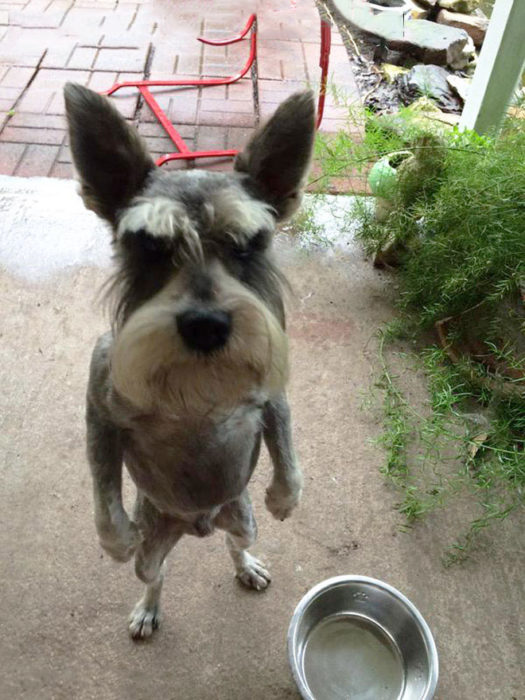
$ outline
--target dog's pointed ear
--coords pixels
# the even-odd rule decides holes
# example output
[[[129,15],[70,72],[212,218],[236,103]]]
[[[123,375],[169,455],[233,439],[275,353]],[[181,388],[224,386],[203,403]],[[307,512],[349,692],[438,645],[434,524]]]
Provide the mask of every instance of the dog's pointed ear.
[[[64,90],[70,145],[73,160],[81,181],[81,194],[87,208],[91,209],[114,225],[119,210],[126,206],[129,202],[141,189],[147,176],[155,166],[144,143],[135,129],[128,124],[107,98],[77,84],[67,83]]]
[[[312,91],[305,91],[291,96],[281,104],[267,123],[254,134],[243,152],[236,157],[235,170],[248,174],[265,200],[274,207],[281,219],[291,214],[298,207],[302,187],[310,165],[315,134],[315,122],[316,110]]]

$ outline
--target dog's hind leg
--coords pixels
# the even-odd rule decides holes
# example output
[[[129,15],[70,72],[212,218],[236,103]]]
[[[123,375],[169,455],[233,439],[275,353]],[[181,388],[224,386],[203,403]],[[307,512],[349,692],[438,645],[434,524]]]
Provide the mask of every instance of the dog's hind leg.
[[[138,578],[147,585],[143,596],[136,604],[129,618],[129,634],[134,639],[144,639],[150,636],[159,625],[160,615],[160,598],[165,570],[165,558],[183,534],[184,526],[180,523],[158,512],[155,508],[143,495],[139,494],[135,508],[134,519],[136,520],[143,539],[135,554],[135,571]]]
[[[238,499],[223,506],[215,521],[217,527],[226,531],[226,543],[235,567],[237,577],[241,583],[247,587],[260,591],[265,589],[271,581],[270,575],[262,563],[246,550],[255,543],[257,535],[257,527],[253,513],[251,502],[248,492],[244,491]]]

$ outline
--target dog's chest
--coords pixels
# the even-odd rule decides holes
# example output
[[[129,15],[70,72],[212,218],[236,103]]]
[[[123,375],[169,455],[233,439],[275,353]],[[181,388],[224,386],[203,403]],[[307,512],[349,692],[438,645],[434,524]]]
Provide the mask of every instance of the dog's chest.
[[[186,418],[173,419],[149,416],[137,419],[131,429],[127,431],[125,443],[125,461],[131,475],[136,484],[162,512],[181,516],[210,510],[240,495],[248,483],[256,463],[260,441],[262,408],[254,405],[243,405],[221,420]]]

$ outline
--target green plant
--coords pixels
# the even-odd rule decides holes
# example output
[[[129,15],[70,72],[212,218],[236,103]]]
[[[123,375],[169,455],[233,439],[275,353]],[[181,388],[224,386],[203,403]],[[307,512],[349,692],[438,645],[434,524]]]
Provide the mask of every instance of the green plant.
[[[379,352],[381,365],[379,385],[384,391],[383,431],[377,442],[385,449],[386,455],[382,473],[399,488],[402,498],[397,507],[409,526],[417,519],[437,508],[446,506],[452,497],[463,491],[473,493],[484,513],[465,525],[463,534],[447,549],[444,560],[447,565],[461,561],[467,556],[480,531],[509,515],[525,501],[525,454],[523,450],[525,431],[525,411],[521,401],[486,396],[483,403],[476,387],[469,384],[462,369],[448,362],[445,352],[437,346],[430,346],[403,358],[406,367],[409,360],[425,371],[429,389],[427,402],[417,408],[407,399],[396,374],[391,371],[387,357],[390,340],[381,334]]]
[[[402,252],[399,276],[401,290],[398,302],[400,316],[382,332],[379,344],[380,370],[379,385],[383,391],[383,432],[379,441],[387,453],[382,473],[400,489],[402,499],[398,507],[408,525],[436,508],[445,507],[454,495],[468,490],[476,497],[482,512],[465,524],[464,531],[445,553],[445,564],[459,562],[469,554],[479,533],[523,505],[525,485],[525,406],[523,388],[525,318],[516,311],[525,287],[525,122],[509,118],[500,134],[485,135],[432,126],[408,109],[387,118],[351,112],[348,128],[334,139],[319,138],[316,153],[322,165],[322,178],[359,176],[364,183],[369,168],[380,158],[409,150],[415,155],[410,167],[401,167],[387,216],[379,219],[364,197],[357,200],[351,216],[360,223],[358,235],[369,254],[376,254],[387,245],[397,244]],[[461,320],[448,330],[447,342],[461,344],[469,327],[474,327],[480,346],[497,367],[506,366],[517,392],[501,394],[493,380],[493,369],[462,354],[452,362],[444,349],[421,341],[427,331],[449,316]],[[417,411],[405,397],[399,375],[390,367],[391,342],[418,338],[419,348],[396,360],[416,362],[427,375],[428,400]],[[366,124],[362,139],[356,139],[356,126]]]

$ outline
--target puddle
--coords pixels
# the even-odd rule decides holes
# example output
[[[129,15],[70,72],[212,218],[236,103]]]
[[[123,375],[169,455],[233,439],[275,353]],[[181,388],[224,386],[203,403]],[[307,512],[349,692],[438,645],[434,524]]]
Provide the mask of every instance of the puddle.
[[[30,282],[42,281],[67,268],[87,265],[106,267],[110,265],[111,255],[110,236],[107,229],[94,213],[86,210],[77,192],[78,185],[75,181],[43,178],[24,178],[0,176],[0,218],[2,222],[2,234],[0,238],[0,264],[9,272]]]
[[[41,178],[24,178],[0,176],[0,215],[2,222],[2,235],[0,239],[0,264],[9,272],[30,282],[41,282],[68,268],[86,266],[108,268],[111,264],[110,235],[105,225],[91,212],[86,210],[77,192],[76,181]],[[332,258],[336,255],[362,253],[355,236],[357,225],[351,221],[351,213],[356,197],[328,195],[305,195],[301,213],[291,222],[283,225],[275,240],[275,247],[282,261],[297,256],[298,251],[320,254],[322,258]]]
[[[352,220],[352,211],[357,198],[352,196],[332,195],[316,195],[308,194],[304,196],[302,208],[292,221],[283,225],[277,240],[277,247],[297,247],[308,252],[319,252],[329,257],[342,252],[352,254],[361,250],[355,236],[358,224]],[[365,198],[359,197],[360,201],[369,202],[372,207],[373,198]]]

